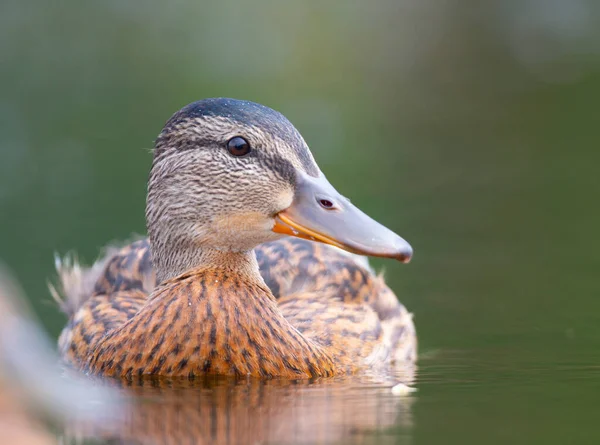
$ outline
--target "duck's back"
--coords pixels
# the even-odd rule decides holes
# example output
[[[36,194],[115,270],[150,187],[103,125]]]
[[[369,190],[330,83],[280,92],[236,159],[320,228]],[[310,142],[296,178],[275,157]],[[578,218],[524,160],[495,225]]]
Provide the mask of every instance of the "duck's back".
[[[364,357],[374,364],[384,364],[392,362],[413,362],[416,357],[416,335],[411,316],[380,277],[376,276],[369,267],[366,259],[329,246],[295,238],[287,238],[260,245],[255,249],[262,277],[276,299],[285,318],[304,335],[325,346],[335,348],[340,356],[356,357]],[[84,271],[71,268],[60,271],[67,298],[63,307],[70,319],[59,340],[60,349],[64,356],[73,363],[84,363],[94,345],[108,332],[135,316],[146,303],[148,297],[157,284],[148,239],[142,239],[111,253],[94,269]],[[84,304],[89,310],[79,310]]]
[[[278,301],[279,306],[288,320],[303,333],[322,343],[335,343],[345,336],[344,349],[348,355],[364,356],[369,349],[373,363],[385,363],[390,361],[413,362],[416,358],[417,345],[415,328],[410,314],[385,283],[383,277],[377,276],[370,267],[366,258],[346,252],[328,245],[295,238],[287,238],[260,245],[256,250],[261,274]]]

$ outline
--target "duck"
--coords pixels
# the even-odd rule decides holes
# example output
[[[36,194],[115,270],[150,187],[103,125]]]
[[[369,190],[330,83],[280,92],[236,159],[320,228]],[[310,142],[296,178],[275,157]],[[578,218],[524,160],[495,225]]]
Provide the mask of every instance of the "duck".
[[[329,183],[298,130],[279,112],[254,102],[225,98],[212,98],[194,102],[177,111],[166,123],[155,142],[147,190],[146,221],[148,236],[118,249],[112,248],[89,269],[71,261],[57,261],[59,284],[52,291],[69,319],[59,338],[59,349],[65,363],[91,375],[129,379],[155,376],[192,378],[207,375],[305,379],[339,376],[414,363],[417,353],[416,333],[412,317],[383,279],[371,269],[365,256],[389,258],[408,263],[414,252],[408,242],[358,209]]]

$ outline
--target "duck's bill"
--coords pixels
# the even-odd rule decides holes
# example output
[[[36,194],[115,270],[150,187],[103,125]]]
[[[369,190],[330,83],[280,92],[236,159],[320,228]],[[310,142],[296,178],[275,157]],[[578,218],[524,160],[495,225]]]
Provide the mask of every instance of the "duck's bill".
[[[409,262],[413,253],[411,246],[402,238],[364,213],[337,192],[322,174],[316,178],[299,172],[297,178],[295,195],[291,206],[285,210],[277,214],[273,231],[279,233],[320,242],[331,245],[356,254],[380,257],[393,258],[405,263]]]

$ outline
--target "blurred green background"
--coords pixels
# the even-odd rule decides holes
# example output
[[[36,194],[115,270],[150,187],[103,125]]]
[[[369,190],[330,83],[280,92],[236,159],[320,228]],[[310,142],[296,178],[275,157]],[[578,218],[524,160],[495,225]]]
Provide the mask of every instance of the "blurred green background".
[[[493,438],[514,443],[594,441],[594,391],[600,390],[600,238],[596,232],[600,226],[600,4],[592,0],[504,0],[492,1],[444,0],[281,2],[108,1],[100,2],[3,0],[0,9],[0,255],[17,274],[48,331],[56,337],[65,321],[46,292],[46,280],[54,278],[53,253],[75,250],[86,263],[94,260],[104,244],[144,232],[145,186],[154,138],[171,114],[189,102],[206,97],[225,96],[256,101],[281,111],[299,128],[331,182],[362,209],[409,240],[416,251],[410,266],[376,260],[399,297],[414,313],[421,346],[421,391],[414,408],[416,440],[464,443]]]

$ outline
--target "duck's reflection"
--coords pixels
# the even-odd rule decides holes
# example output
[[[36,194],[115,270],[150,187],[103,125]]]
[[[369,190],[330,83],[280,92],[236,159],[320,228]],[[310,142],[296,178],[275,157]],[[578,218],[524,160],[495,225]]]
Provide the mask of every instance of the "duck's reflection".
[[[400,397],[392,395],[387,381],[351,378],[310,382],[272,380],[264,382],[253,380],[235,380],[223,378],[206,378],[199,381],[167,380],[159,379],[122,383],[124,391],[132,396],[134,402],[123,417],[117,434],[104,434],[99,430],[76,423],[72,424],[70,433],[77,436],[95,436],[129,443],[152,444],[180,444],[333,443],[410,443],[410,434],[396,435],[399,429],[409,433],[412,422],[410,409],[414,399],[410,396]],[[411,383],[413,370],[410,376],[404,375],[402,381]]]

